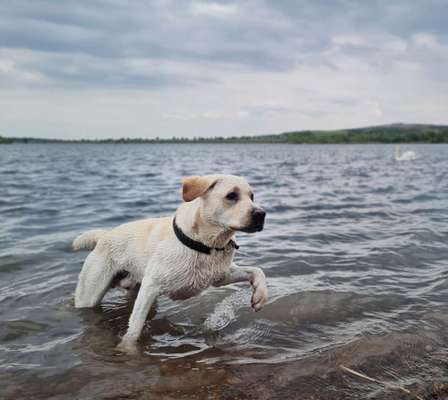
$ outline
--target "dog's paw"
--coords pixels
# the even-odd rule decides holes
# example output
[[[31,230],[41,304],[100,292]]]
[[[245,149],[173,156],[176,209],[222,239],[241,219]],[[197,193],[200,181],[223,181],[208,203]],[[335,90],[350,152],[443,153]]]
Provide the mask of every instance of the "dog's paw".
[[[266,303],[268,299],[268,292],[266,284],[266,279],[264,274],[262,270],[258,268],[254,268],[254,271],[252,276],[251,283],[253,287],[253,294],[251,300],[251,305],[254,311],[259,311],[263,308]]]
[[[120,343],[117,345],[115,349],[120,352],[130,355],[137,355],[139,352],[138,346],[137,342],[129,340],[123,339],[122,339]]]
[[[259,311],[263,308],[266,303],[268,299],[268,292],[267,287],[264,281],[260,283],[259,282],[258,286],[254,286],[254,291],[251,300],[251,305],[254,310],[255,311]]]

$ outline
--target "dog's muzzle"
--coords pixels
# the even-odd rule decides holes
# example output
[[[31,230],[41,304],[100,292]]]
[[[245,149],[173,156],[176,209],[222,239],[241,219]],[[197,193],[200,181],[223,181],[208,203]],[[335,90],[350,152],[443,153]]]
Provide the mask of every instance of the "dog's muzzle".
[[[251,233],[258,232],[263,230],[266,213],[262,208],[255,208],[252,210],[251,217],[251,221],[250,225],[243,229],[244,232]]]

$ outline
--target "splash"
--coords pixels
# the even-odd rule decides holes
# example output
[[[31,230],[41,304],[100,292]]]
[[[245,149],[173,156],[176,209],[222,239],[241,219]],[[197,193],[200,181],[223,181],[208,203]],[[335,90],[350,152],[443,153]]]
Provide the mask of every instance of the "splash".
[[[238,310],[250,304],[250,298],[251,294],[250,291],[244,290],[240,290],[235,292],[216,305],[214,310],[206,319],[203,324],[203,329],[206,331],[210,331],[214,332],[222,330],[228,326],[234,321],[236,320],[236,314]]]

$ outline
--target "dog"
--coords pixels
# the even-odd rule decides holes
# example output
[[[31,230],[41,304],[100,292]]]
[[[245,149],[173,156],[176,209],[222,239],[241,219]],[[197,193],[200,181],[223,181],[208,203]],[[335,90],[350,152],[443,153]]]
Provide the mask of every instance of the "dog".
[[[98,305],[109,288],[116,285],[129,289],[140,286],[129,321],[127,331],[118,346],[119,350],[129,353],[135,353],[136,345],[151,307],[159,295],[167,295],[174,300],[186,299],[196,295],[212,285],[217,287],[237,282],[249,282],[253,288],[251,303],[254,310],[258,311],[266,304],[268,297],[265,275],[261,269],[256,267],[238,267],[233,261],[235,251],[238,247],[232,238],[237,231],[252,233],[263,230],[266,212],[255,204],[252,189],[244,178],[232,175],[205,175],[184,178],[182,182],[182,196],[184,201],[177,209],[174,216],[170,217],[145,219],[123,224],[111,230],[94,230],[85,232],[73,241],[73,250],[92,250],[86,259],[80,273],[75,293],[75,308],[94,307]]]

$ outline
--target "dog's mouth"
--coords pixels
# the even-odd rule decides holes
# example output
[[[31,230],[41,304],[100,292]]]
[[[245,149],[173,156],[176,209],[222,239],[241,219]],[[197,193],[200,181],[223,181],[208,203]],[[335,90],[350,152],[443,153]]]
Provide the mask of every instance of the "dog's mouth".
[[[245,226],[236,228],[233,228],[234,230],[243,232],[248,233],[253,233],[262,231],[264,227],[265,217],[266,213],[263,209],[259,208],[255,208],[252,212],[252,213],[249,224]]]
[[[247,233],[253,233],[262,231],[264,227],[264,223],[259,223],[255,224],[252,224],[246,227],[238,229],[239,231]]]

